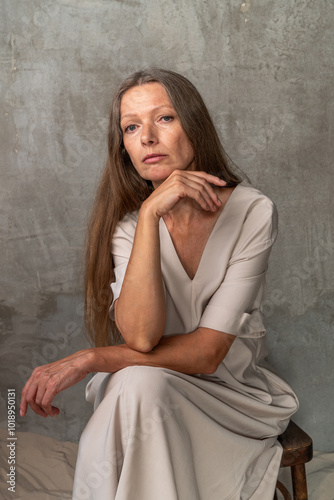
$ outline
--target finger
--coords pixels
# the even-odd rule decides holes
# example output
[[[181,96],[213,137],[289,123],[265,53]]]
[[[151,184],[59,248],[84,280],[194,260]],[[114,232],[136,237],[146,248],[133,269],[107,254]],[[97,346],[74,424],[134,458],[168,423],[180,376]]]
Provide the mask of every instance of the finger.
[[[209,211],[216,211],[217,208],[210,195],[206,189],[204,185],[199,184],[194,187],[189,185],[185,187],[185,192],[187,196],[194,199],[204,210]]]
[[[39,402],[40,405],[48,416],[54,416],[58,414],[59,414],[59,409],[56,407],[52,406],[52,402],[57,393],[56,387],[52,380],[50,379],[48,386],[46,388],[40,403]]]
[[[210,205],[213,210],[216,210],[218,206],[219,207],[220,207],[222,203],[217,193],[214,189],[211,182],[209,184],[208,180],[207,178],[204,182],[203,186],[206,190],[208,194],[209,198]],[[217,180],[224,183],[222,186],[226,184],[225,181],[221,181],[221,180],[217,178]]]
[[[45,405],[43,404],[44,405],[40,407],[44,412],[46,415],[47,416],[52,417],[56,416],[60,414],[60,412],[59,408],[50,404]]]
[[[208,173],[200,171],[175,171],[175,174],[185,178],[188,180],[192,180],[196,182],[199,182],[204,185],[207,189],[214,202],[220,204],[219,198],[213,188],[211,184],[221,187],[225,186],[226,182],[218,177]]]
[[[206,180],[209,184],[213,184],[218,186],[221,187],[226,186],[226,181],[215,175],[202,171],[189,171],[185,170],[187,171],[180,171],[185,173],[188,175]]]
[[[37,397],[38,390],[36,386],[35,395],[32,391],[27,395],[26,400],[29,405],[34,412],[39,415],[45,417],[50,416],[52,417],[59,414],[60,410],[55,406],[51,406],[51,401],[49,404],[48,400],[52,401],[54,397],[47,395],[44,402],[43,397],[41,401]]]
[[[46,403],[44,407],[43,401],[40,405],[36,401],[36,399],[32,393],[29,393],[27,397],[24,394],[22,397],[20,407],[20,414],[22,417],[26,415],[28,408],[28,404],[34,412],[39,415],[43,417],[51,416],[52,417],[60,414],[59,408]]]
[[[47,416],[43,409],[35,402],[35,397],[37,390],[37,386],[30,383],[29,385],[28,382],[22,392],[22,398],[21,402],[20,411],[21,416],[24,416],[26,413],[29,405],[34,412],[41,416],[46,417]],[[29,386],[28,388],[26,387]]]
[[[227,182],[214,175],[206,172],[200,171],[184,171],[192,175],[194,175],[206,179],[208,183],[214,184],[218,186],[225,186]]]
[[[28,404],[24,396],[21,396],[20,409],[20,416],[23,417],[25,416],[28,408]]]
[[[50,404],[45,404],[47,405],[41,404],[43,405],[37,405],[41,411],[43,413],[46,418],[47,416],[52,417],[56,416],[60,414],[60,409],[57,407]]]
[[[26,383],[23,389],[22,388],[20,407],[20,416],[25,416],[28,409],[28,406],[27,395],[31,386],[32,380],[32,376],[31,376]]]
[[[212,211],[216,211],[219,206],[221,206],[221,202],[217,194],[207,180],[200,176],[190,176],[188,177],[180,176],[180,182],[184,184],[186,196],[192,197],[203,209]]]
[[[52,406],[51,409],[52,407],[52,411],[50,415],[51,417],[56,416],[60,414],[60,409],[58,407]]]
[[[44,412],[48,416],[53,416],[59,413],[59,409],[57,413],[55,413],[53,408],[51,404],[54,398],[57,393],[57,381],[56,377],[48,372],[45,372],[40,379],[37,389],[35,398],[35,402]]]
[[[27,382],[22,392],[23,396],[23,409],[24,415],[27,411],[27,407],[29,404],[33,411],[39,415],[46,417],[48,414],[44,409],[41,404],[42,399],[45,392],[45,385],[48,378],[48,373],[44,370],[46,370],[46,366],[50,368],[50,364],[42,367],[36,367]]]
[[[29,404],[32,410],[37,414],[45,418],[48,416],[44,410],[37,404],[33,401],[32,400]]]

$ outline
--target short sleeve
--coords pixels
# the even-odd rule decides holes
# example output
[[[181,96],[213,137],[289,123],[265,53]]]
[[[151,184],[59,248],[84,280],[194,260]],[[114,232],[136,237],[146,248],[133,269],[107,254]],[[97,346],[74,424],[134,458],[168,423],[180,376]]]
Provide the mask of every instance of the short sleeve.
[[[110,285],[113,293],[113,301],[111,305],[109,313],[111,318],[114,319],[114,303],[119,297],[131,252],[132,250],[133,244],[137,221],[138,213],[134,212],[135,213],[128,214],[119,222],[115,229],[112,240],[112,255],[114,266],[115,281]]]
[[[265,333],[261,309],[261,303],[263,299],[266,274],[270,252],[277,235],[277,212],[273,203],[267,198],[263,196],[253,202],[249,208],[232,252],[223,281],[210,299],[203,312],[199,326],[208,328],[243,337],[262,337]]]

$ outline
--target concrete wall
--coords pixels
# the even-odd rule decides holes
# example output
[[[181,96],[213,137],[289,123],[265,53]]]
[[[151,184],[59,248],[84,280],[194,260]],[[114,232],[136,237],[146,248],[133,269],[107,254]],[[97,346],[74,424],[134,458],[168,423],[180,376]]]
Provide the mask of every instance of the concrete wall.
[[[272,363],[291,384],[299,395],[301,407],[295,419],[312,434],[317,449],[334,451],[333,420],[333,252],[333,140],[334,112],[333,95],[334,3],[329,0],[270,1],[166,0],[1,0],[1,113],[1,297],[1,425],[5,426],[6,392],[8,387],[15,387],[18,395],[33,366],[54,360],[86,345],[82,319],[82,252],[87,215],[105,157],[105,139],[110,97],[116,82],[132,71],[150,65],[158,65],[179,71],[192,80],[202,93],[215,119],[227,150],[254,183],[276,202],[280,216],[280,235],[272,256],[265,310]],[[83,398],[84,384],[57,397],[63,413],[56,419],[43,419],[32,414],[17,421],[20,429],[50,434],[61,439],[77,440],[91,410]]]

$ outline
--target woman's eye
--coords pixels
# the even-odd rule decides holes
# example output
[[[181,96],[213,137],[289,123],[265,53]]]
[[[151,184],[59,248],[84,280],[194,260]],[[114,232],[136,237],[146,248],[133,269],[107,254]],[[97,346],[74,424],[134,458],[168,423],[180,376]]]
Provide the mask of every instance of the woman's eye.
[[[168,122],[172,121],[173,117],[171,116],[164,116],[160,119],[164,122]]]
[[[130,125],[125,128],[125,132],[134,132],[136,129],[136,125],[130,124],[132,125]]]

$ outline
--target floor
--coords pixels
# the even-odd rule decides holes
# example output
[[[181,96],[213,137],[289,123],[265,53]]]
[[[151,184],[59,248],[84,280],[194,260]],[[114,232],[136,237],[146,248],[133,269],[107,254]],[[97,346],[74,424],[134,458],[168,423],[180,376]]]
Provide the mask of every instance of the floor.
[[[312,461],[306,464],[307,481],[309,500],[334,500],[334,453],[326,453],[315,451]],[[290,474],[290,468],[281,469],[279,477],[281,481],[289,490],[291,494],[292,492]],[[281,500],[282,496],[278,496],[279,500]]]
[[[8,470],[8,433],[6,429],[0,428],[0,480],[0,494],[0,498],[6,500],[55,500],[71,500],[71,495],[73,476],[77,453],[77,444],[68,442],[61,442],[47,436],[25,432],[16,432],[17,454],[16,458],[17,474],[15,478],[16,486],[15,494],[8,492],[6,483]],[[334,500],[334,453],[324,453],[315,451],[313,460],[306,465],[309,500]],[[290,468],[281,469],[279,480],[291,491]],[[279,496],[279,500],[283,497]]]

